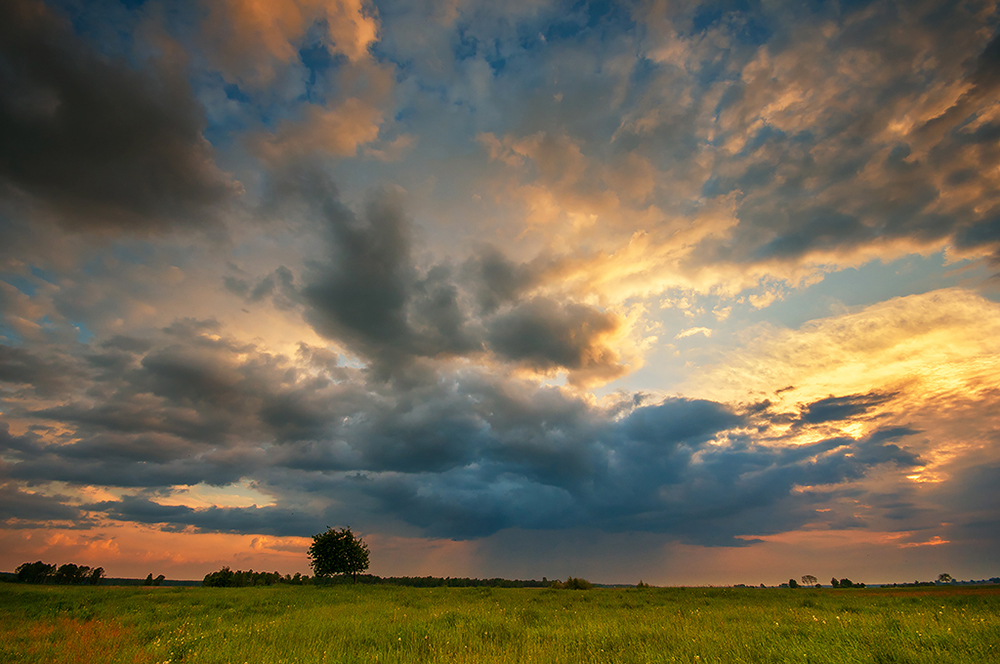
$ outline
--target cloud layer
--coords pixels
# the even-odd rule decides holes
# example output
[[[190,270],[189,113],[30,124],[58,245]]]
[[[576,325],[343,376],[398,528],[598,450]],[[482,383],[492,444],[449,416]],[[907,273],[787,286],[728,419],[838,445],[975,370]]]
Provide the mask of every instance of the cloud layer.
[[[427,571],[526,568],[525,540],[556,557],[594,551],[587,568],[611,575],[614,537],[634,542],[653,578],[669,582],[660,556],[687,551],[738,568],[723,548],[770,552],[785,544],[796,561],[833,537],[887,559],[927,560],[932,548],[973,575],[996,545],[996,506],[977,498],[997,475],[997,300],[1000,42],[993,2],[729,3],[445,3],[313,1],[183,3],[174,8],[13,0],[0,7],[0,532],[10,551],[80,551],[123,558],[173,542],[198,542],[294,566],[294,548],[323,525],[350,524],[394,552],[413,546],[427,555]]]

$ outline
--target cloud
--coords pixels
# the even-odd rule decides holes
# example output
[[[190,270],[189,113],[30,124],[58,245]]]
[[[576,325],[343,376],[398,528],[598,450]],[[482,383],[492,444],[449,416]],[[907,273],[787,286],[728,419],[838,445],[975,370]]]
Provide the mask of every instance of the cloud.
[[[101,388],[102,400],[94,404],[82,394],[60,405],[22,413],[40,426],[32,436],[7,437],[4,472],[10,479],[38,484],[61,482],[74,486],[117,486],[126,497],[83,507],[92,517],[208,532],[309,535],[319,522],[369,521],[389,530],[406,526],[436,537],[475,538],[510,528],[593,528],[608,532],[647,531],[705,545],[746,545],[738,536],[782,532],[816,521],[814,506],[832,495],[799,487],[841,486],[862,481],[877,467],[903,474],[927,462],[910,447],[917,430],[880,428],[862,437],[830,436],[791,446],[755,439],[752,433],[781,425],[781,414],[764,409],[741,415],[732,405],[705,399],[670,398],[650,403],[641,395],[621,395],[603,405],[572,391],[518,380],[479,366],[414,374],[387,383],[360,370],[350,371],[306,348],[297,358],[277,357],[260,348],[228,338],[217,321],[190,319],[166,327],[150,346],[112,337],[105,346],[141,354],[127,371],[107,373],[93,364],[82,383]],[[274,499],[274,506],[197,508],[169,503],[176,490],[201,483],[222,487],[243,479]],[[831,407],[858,412],[881,406],[880,397],[851,395],[812,403],[804,411],[829,422]]]
[[[76,363],[56,352],[46,355],[42,355],[20,347],[0,345],[0,383],[19,385],[41,396],[52,396],[70,390],[74,381],[79,380],[85,375]]]
[[[73,33],[69,23],[35,0],[11,0],[0,11],[0,196],[13,203],[25,198],[55,212],[59,220],[67,227],[90,230],[150,232],[174,226],[198,226],[213,222],[220,208],[239,194],[240,186],[215,166],[212,148],[202,135],[205,124],[202,110],[181,73],[153,65],[137,71],[122,61],[103,57]]]
[[[722,404],[703,400],[676,399],[669,399],[658,405],[636,409],[624,420],[623,425],[630,439],[644,443],[661,446],[683,443],[703,443],[722,431],[739,426],[743,422],[740,418]]]
[[[119,501],[109,501],[81,506],[84,510],[105,515],[114,520],[135,523],[158,524],[169,530],[181,530],[188,526],[193,526],[197,532],[232,533],[248,533],[278,536],[306,536],[317,529],[315,515],[270,507],[214,507],[195,509],[181,505],[165,505],[139,497],[126,497]]]
[[[330,253],[326,262],[313,264],[301,294],[307,305],[306,318],[318,332],[328,337],[345,341],[372,359],[387,365],[410,356],[436,356],[473,350],[476,344],[465,329],[465,319],[456,288],[450,281],[450,270],[444,266],[433,267],[422,276],[415,266],[411,251],[411,228],[396,197],[389,191],[381,192],[371,199],[361,220],[337,201],[337,192],[330,183],[311,180],[308,189],[300,190],[310,200],[322,202],[318,210],[326,224]]]
[[[857,483],[868,492],[896,496],[882,506],[886,529],[926,527],[956,518],[942,513],[940,492],[954,491],[972,501],[971,484],[961,479],[980,465],[995,464],[992,453],[997,423],[994,413],[998,392],[995,349],[997,304],[973,292],[957,288],[892,299],[854,312],[813,321],[794,330],[760,328],[747,330],[743,347],[723,354],[718,363],[705,367],[684,391],[729,402],[767,395],[766,408],[747,415],[761,439],[776,445],[807,444],[837,432],[851,440],[870,440],[856,449],[851,457],[868,463],[892,460],[912,466],[911,472],[873,484]]]
[[[240,297],[249,303],[256,303],[270,297],[275,307],[282,310],[288,310],[294,308],[301,300],[299,293],[294,283],[295,279],[291,271],[285,266],[280,266],[270,274],[263,277],[252,287],[246,280],[237,277],[229,276],[224,277],[224,285],[227,290]]]
[[[70,496],[62,495],[50,496],[26,491],[12,483],[1,483],[0,488],[0,521],[8,528],[29,528],[53,521],[82,521],[83,515],[77,507],[67,504]]]
[[[974,7],[948,12],[947,22],[924,20],[931,6],[901,8],[891,3],[875,3],[870,12],[836,28],[827,23],[800,29],[790,40],[765,44],[743,67],[736,81],[715,83],[728,89],[732,102],[719,112],[718,124],[726,161],[705,185],[710,196],[741,190],[745,196],[739,207],[740,224],[730,238],[714,241],[716,256],[745,261],[820,265],[826,261],[848,266],[877,255],[888,256],[955,245],[971,248],[976,242],[963,241],[971,224],[976,227],[996,215],[987,195],[994,176],[975,167],[975,177],[967,170],[972,163],[995,163],[997,154],[980,146],[978,135],[992,125],[990,104],[978,91],[987,79],[994,45],[987,42]],[[873,39],[876,25],[882,27],[892,25],[883,39]],[[811,195],[801,198],[791,195],[793,188],[805,188]],[[967,35],[961,44],[955,41],[955,34]]]
[[[996,351],[998,304],[964,288],[948,288],[892,299],[850,313],[813,320],[794,330],[764,325],[744,332],[745,344],[691,379],[686,392],[723,400],[738,400],[749,394],[770,394],[792,384],[794,389],[783,392],[781,397],[824,406],[894,404],[903,413],[916,403],[910,400],[965,391],[970,398],[988,391],[993,383],[990,373]],[[828,396],[841,394],[846,401],[823,402]],[[894,395],[893,400],[882,403],[880,395]]]
[[[463,267],[463,276],[468,276],[472,283],[477,302],[484,314],[493,314],[500,306],[519,300],[534,288],[539,286],[545,269],[544,260],[537,260],[530,264],[518,264],[508,258],[495,246],[487,245],[467,260]]]
[[[675,334],[675,339],[681,339],[700,334],[702,334],[706,337],[710,337],[713,331],[709,328],[703,327],[694,327],[683,330],[676,335]]]
[[[279,184],[278,196],[303,197],[312,212],[323,219],[329,236],[330,257],[310,265],[301,294],[306,306],[305,317],[321,335],[347,343],[383,369],[409,359],[466,356],[492,351],[499,360],[518,363],[543,372],[568,370],[571,382],[582,384],[607,382],[627,372],[626,358],[610,341],[623,336],[627,324],[623,317],[582,304],[538,296],[525,298],[540,265],[517,265],[491,248],[466,261],[458,272],[446,264],[435,264],[420,270],[413,255],[412,229],[397,196],[387,190],[377,193],[369,202],[362,218],[339,203],[337,189],[314,167],[299,165],[292,179]],[[229,285],[242,291],[242,286],[234,281]],[[479,302],[479,313],[471,305],[473,300]],[[458,274],[472,278],[463,283]]]
[[[913,465],[916,457],[886,440],[835,440],[786,452],[740,441],[745,420],[724,404],[703,400],[669,399],[652,406],[637,406],[641,398],[606,410],[556,388],[543,388],[478,371],[440,374],[435,381],[380,387],[376,395],[358,373],[315,376],[285,358],[274,358],[253,347],[226,339],[214,321],[188,320],[169,326],[159,341],[122,375],[92,373],[89,383],[108,383],[102,392],[114,396],[95,406],[76,401],[30,413],[33,419],[59,426],[8,447],[6,474],[21,481],[51,482],[166,491],[203,482],[218,486],[253,477],[277,500],[274,508],[198,510],[161,504],[146,497],[88,508],[93,513],[171,528],[191,526],[206,531],[304,535],[320,520],[349,518],[340,505],[369,505],[369,518],[401,520],[439,537],[479,537],[509,527],[554,528],[574,526],[666,532],[692,541],[724,543],[745,532],[736,516],[750,505],[760,509],[792,498],[795,484],[843,481],[863,476],[870,467],[891,462]],[[800,523],[808,509],[759,521],[773,531]],[[71,439],[52,439],[54,430],[72,430]],[[114,338],[108,346],[130,345]]]
[[[298,59],[298,51],[311,27],[319,25],[324,27],[323,46],[354,63],[369,58],[369,47],[378,39],[379,22],[376,9],[362,0],[280,0],[263,3],[252,0],[226,0],[209,3],[209,15],[203,27],[217,64],[230,76],[254,85],[270,83],[278,74],[278,66]]]
[[[487,341],[493,350],[506,359],[522,362],[543,372],[558,368],[569,369],[571,382],[584,382],[589,379],[597,378],[599,382],[607,382],[624,374],[627,370],[620,352],[606,341],[620,334],[624,321],[618,316],[578,304],[562,304],[552,299],[539,297],[524,301],[506,311],[500,312],[488,322]]]
[[[857,442],[850,439],[833,439],[793,448],[771,448],[739,442],[705,446],[705,442],[737,422],[718,404],[676,401],[648,414],[639,408],[619,429],[610,426],[598,432],[591,443],[597,464],[542,480],[514,464],[479,464],[450,471],[438,477],[426,475],[396,475],[372,478],[362,489],[379,497],[382,508],[438,537],[480,537],[507,528],[562,528],[587,527],[607,531],[650,531],[701,544],[737,546],[746,544],[733,538],[740,534],[784,532],[815,520],[814,496],[794,490],[801,485],[844,483],[862,478],[875,466],[892,463],[905,470],[919,463],[919,458],[899,447],[873,438]],[[699,421],[695,426],[671,418],[696,419],[699,409],[723,416],[714,423]],[[667,431],[647,426],[657,420]]]
[[[846,420],[866,413],[875,407],[892,400],[895,395],[889,394],[870,393],[838,397],[828,397],[808,404],[801,415],[801,422],[811,424]]]
[[[344,157],[356,155],[360,146],[373,143],[378,138],[383,119],[383,112],[375,104],[352,97],[330,109],[310,104],[306,110],[304,119],[297,122],[283,122],[273,134],[259,134],[251,139],[252,149],[267,162],[278,164],[285,160],[306,157],[314,153],[322,153]]]
[[[527,238],[563,255],[566,282],[619,301],[681,288],[707,294],[736,294],[775,279],[797,286],[844,267],[916,253],[947,251],[955,256],[982,257],[995,253],[998,210],[991,193],[997,189],[997,169],[982,165],[1000,163],[993,139],[997,116],[989,92],[996,45],[988,6],[940,7],[879,2],[863,12],[828,7],[789,17],[790,4],[727,10],[708,26],[695,30],[696,8],[634,8],[634,18],[647,23],[647,33],[633,45],[646,59],[627,59],[614,39],[588,44],[604,67],[589,71],[591,84],[575,80],[556,54],[572,47],[549,40],[544,53],[517,52],[546,75],[516,99],[536,110],[532,121],[512,130],[482,132],[476,137],[493,166],[488,183],[493,203],[521,221],[518,239]],[[603,111],[566,105],[567,98],[607,88]],[[624,102],[610,92],[621,75],[629,76]],[[507,68],[494,73],[493,86],[506,84]],[[533,97],[558,93],[564,101],[543,103]],[[544,69],[556,61],[564,66],[557,72]]]
[[[184,543],[183,534],[250,550],[252,537],[305,537],[327,524],[353,524],[378,537],[645,541],[651,559],[688,546],[751,547],[759,560],[795,538],[844,537],[889,547],[940,541],[988,553],[996,538],[995,506],[981,500],[996,475],[998,307],[972,289],[980,269],[965,262],[996,252],[997,22],[986,3],[936,6],[878,1],[861,8],[775,3],[707,11],[695,3],[611,8],[541,4],[421,6],[314,0],[226,1],[166,13],[119,7],[143,32],[80,8],[71,27],[40,6],[20,0],[0,11],[23,33],[0,44],[0,108],[24,130],[50,131],[29,148],[10,137],[0,171],[6,198],[0,284],[0,471],[11,527],[75,526]],[[211,223],[231,202],[238,186],[214,164],[215,152],[247,182],[252,203],[225,219],[228,243],[192,244],[188,234],[154,234],[158,228]],[[880,288],[836,299],[849,274],[825,282],[804,310],[795,290],[848,266],[864,265]],[[24,170],[35,152],[47,164],[77,164],[43,179]],[[159,31],[175,52],[149,60],[150,31]],[[799,320],[828,305],[837,313],[786,330],[773,320]],[[917,293],[867,306],[880,293]],[[110,151],[79,149],[95,135]],[[469,556],[480,544],[441,545]],[[37,224],[55,209],[65,225]],[[65,228],[114,231],[84,237]],[[910,267],[886,262],[911,253]]]

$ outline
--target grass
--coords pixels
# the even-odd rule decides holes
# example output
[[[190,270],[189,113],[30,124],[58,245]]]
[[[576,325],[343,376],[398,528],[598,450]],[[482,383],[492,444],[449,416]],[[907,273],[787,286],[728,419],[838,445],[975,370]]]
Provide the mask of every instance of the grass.
[[[214,663],[427,662],[694,662],[923,663],[1000,661],[1000,588],[851,589],[598,589],[587,591],[536,589],[455,588],[426,589],[384,586],[274,587],[229,589],[24,586],[0,583],[0,662],[75,663]]]

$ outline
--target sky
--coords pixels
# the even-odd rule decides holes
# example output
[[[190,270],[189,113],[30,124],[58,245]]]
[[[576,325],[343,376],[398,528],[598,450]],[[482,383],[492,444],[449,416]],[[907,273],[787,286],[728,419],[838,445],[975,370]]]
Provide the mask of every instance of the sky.
[[[774,584],[807,574],[873,583],[1000,576],[1000,18],[995,1],[802,1],[292,0],[7,0],[0,4],[0,570],[31,561],[102,565],[110,576],[197,578],[222,567],[307,573],[310,535],[346,525],[368,542],[374,574],[530,578],[578,576],[602,583]]]

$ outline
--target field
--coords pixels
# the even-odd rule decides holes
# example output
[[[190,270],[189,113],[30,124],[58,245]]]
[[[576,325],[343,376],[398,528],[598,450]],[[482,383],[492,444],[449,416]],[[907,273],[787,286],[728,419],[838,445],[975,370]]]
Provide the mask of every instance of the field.
[[[386,586],[272,587],[230,589],[196,588],[70,587],[0,584],[0,662],[75,663],[206,663],[257,664],[341,662],[637,662],[832,662],[1000,662],[1000,587],[884,589],[731,589],[713,588],[554,590],[542,589],[441,588],[425,589]]]

